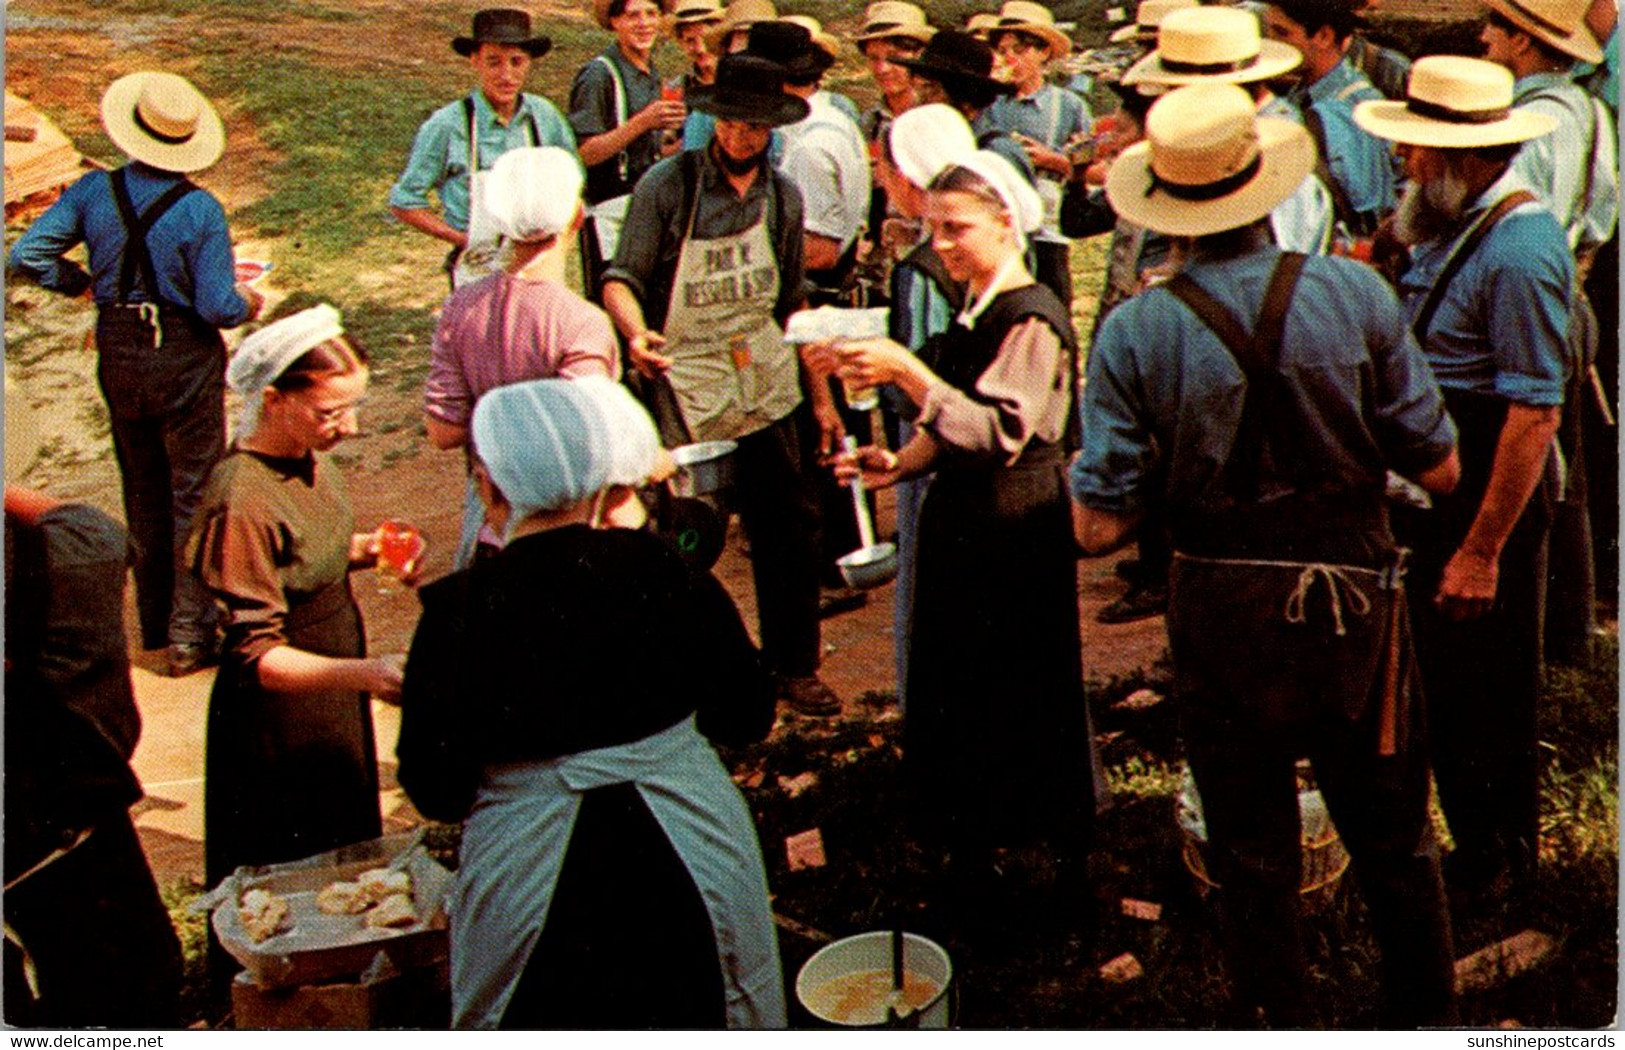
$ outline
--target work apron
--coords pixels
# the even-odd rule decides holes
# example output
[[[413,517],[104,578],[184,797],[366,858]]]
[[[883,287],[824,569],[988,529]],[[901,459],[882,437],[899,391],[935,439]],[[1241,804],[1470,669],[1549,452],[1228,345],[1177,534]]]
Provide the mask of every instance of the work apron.
[[[486,767],[477,803],[465,823],[458,880],[447,906],[452,921],[451,972],[454,1028],[498,1028],[546,922],[585,791],[629,782],[636,787],[694,881],[710,914],[724,987],[726,1022],[729,1028],[783,1028],[787,1023],[781,968],[760,848],[748,806],[691,717],[638,741],[551,759]],[[636,960],[606,960],[604,964],[634,966]]]
[[[466,98],[464,107],[468,133],[469,211],[466,247],[456,254],[452,270],[452,284],[455,289],[503,270],[511,255],[511,245],[506,243],[489,210],[487,200],[489,171],[480,169],[477,115],[473,106]],[[525,112],[524,117],[528,124],[530,145],[540,146],[539,134],[534,117]]]
[[[695,237],[693,228],[700,201],[693,200],[677,266],[664,331],[667,354],[674,360],[667,374],[682,422],[692,441],[735,439],[757,431],[789,415],[801,401],[797,354],[783,342],[783,332],[774,315],[780,288],[779,267],[765,219],[773,210],[775,187],[770,183],[760,219],[739,234],[703,239]]]

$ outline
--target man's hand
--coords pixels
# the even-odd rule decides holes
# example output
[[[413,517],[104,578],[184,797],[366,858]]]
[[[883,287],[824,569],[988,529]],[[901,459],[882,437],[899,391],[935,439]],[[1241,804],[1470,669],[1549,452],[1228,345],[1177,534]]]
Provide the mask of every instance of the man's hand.
[[[629,355],[634,366],[641,375],[648,379],[654,379],[663,374],[673,365],[673,358],[655,352],[666,345],[666,339],[661,333],[647,330],[631,338],[628,343]]]
[[[1453,555],[1443,572],[1439,589],[1434,601],[1443,613],[1453,620],[1461,621],[1485,615],[1492,608],[1497,590],[1498,574],[1497,560],[1462,548]]]
[[[815,379],[813,384],[823,388],[823,397],[812,396],[812,407],[819,429],[819,456],[828,457],[840,447],[845,434],[840,414],[824,380]]]
[[[683,126],[687,115],[687,109],[683,101],[656,99],[637,113],[633,119],[642,122],[645,131],[654,129],[669,130],[678,130]]]

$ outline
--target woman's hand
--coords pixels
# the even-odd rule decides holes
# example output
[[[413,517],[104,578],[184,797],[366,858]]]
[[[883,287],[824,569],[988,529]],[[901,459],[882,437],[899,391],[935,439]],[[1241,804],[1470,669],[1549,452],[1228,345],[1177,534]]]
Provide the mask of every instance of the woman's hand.
[[[929,377],[930,373],[914,354],[890,339],[853,340],[834,346],[839,363],[835,373],[842,379],[856,386],[901,385],[911,377]]]
[[[811,377],[824,377],[834,374],[839,366],[840,362],[836,343],[832,341],[805,343],[800,348],[800,356],[803,366]]]
[[[831,460],[836,479],[843,484],[847,484],[860,475],[866,488],[875,490],[891,486],[899,480],[901,475],[898,456],[886,449],[871,445],[862,447],[851,453],[839,452]]]
[[[381,525],[378,529],[367,533],[356,533],[352,535],[350,551],[350,566],[351,570],[377,567],[384,533],[387,526]],[[406,564],[395,568],[395,575],[406,587],[415,587],[420,580],[427,543],[423,536],[414,529],[417,539],[417,552]]]
[[[353,533],[350,545],[349,558],[349,567],[353,570],[372,568],[376,565],[380,539],[378,531]]]

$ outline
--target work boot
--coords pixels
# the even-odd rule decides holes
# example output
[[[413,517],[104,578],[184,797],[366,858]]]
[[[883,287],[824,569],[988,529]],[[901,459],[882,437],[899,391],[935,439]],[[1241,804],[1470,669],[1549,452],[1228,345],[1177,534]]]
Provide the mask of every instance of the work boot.
[[[797,714],[812,717],[831,717],[841,713],[842,707],[840,700],[829,686],[815,674],[803,676],[779,675],[776,683],[778,699],[785,703]]]
[[[166,669],[168,677],[177,678],[184,677],[217,663],[219,658],[216,646],[208,643],[194,642],[176,642],[169,645],[166,652],[167,664]]]

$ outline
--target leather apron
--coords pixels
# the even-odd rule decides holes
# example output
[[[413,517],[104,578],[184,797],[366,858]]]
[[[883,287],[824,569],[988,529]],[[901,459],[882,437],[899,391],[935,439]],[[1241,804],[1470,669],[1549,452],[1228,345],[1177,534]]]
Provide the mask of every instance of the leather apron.
[[[770,181],[761,216],[753,225],[735,235],[701,239],[693,235],[699,200],[691,201],[688,224],[679,254],[664,331],[667,354],[674,359],[668,375],[684,425],[694,441],[735,439],[759,430],[789,415],[802,400],[796,351],[783,342],[783,331],[773,315],[780,291],[779,265],[766,224],[777,188]]]

